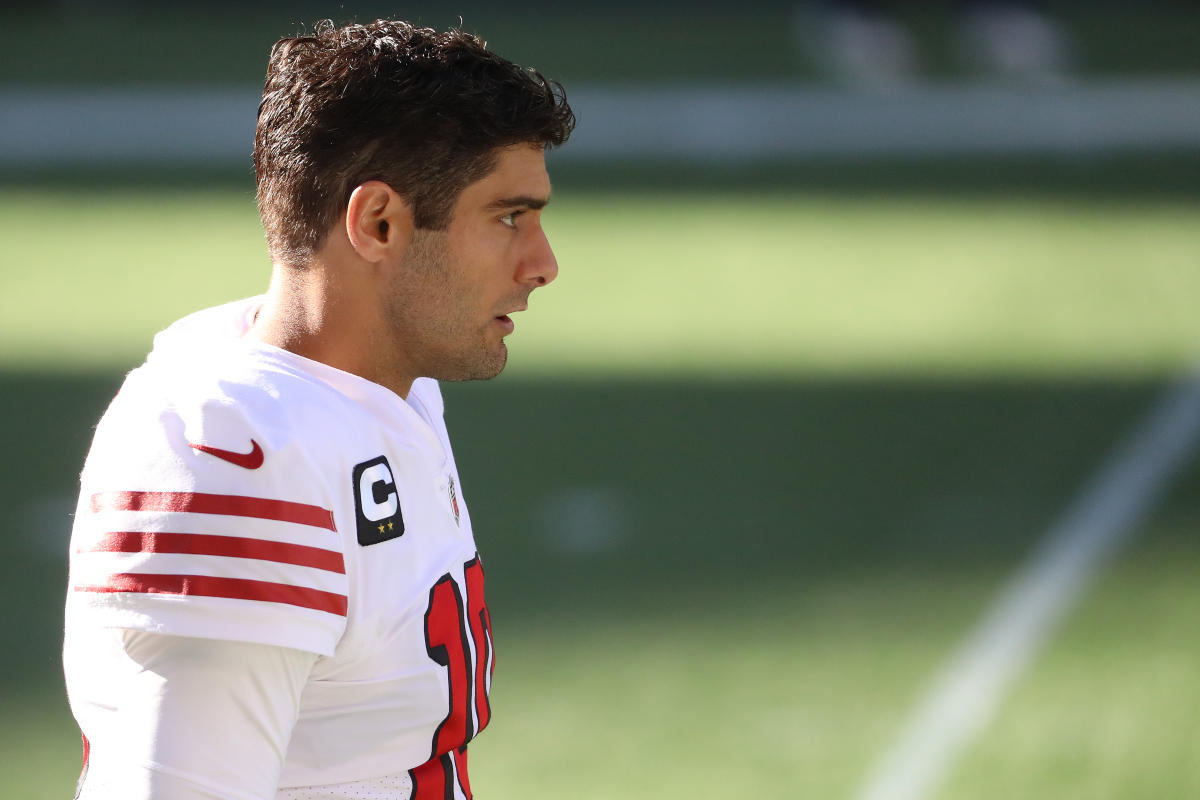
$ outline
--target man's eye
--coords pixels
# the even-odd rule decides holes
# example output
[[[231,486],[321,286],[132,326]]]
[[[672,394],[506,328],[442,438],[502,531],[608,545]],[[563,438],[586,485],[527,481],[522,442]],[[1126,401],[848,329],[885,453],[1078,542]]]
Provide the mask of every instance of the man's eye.
[[[501,223],[510,228],[516,228],[516,218],[522,213],[519,211],[518,211],[507,214],[500,218]]]

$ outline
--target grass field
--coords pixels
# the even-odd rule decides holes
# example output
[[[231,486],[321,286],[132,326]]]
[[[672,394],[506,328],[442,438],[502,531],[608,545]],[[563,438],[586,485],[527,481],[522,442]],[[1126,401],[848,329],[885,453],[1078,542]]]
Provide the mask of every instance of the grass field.
[[[548,212],[547,226],[563,268],[557,285],[533,297],[532,312],[518,319],[513,374],[562,374],[563,370],[727,374],[730,369],[784,376],[800,373],[1105,373],[1162,375],[1191,360],[1200,331],[1192,300],[1200,294],[1200,238],[1194,203],[1182,200],[1090,203],[1076,199],[885,197],[866,199],[741,191],[704,195],[652,192],[587,195],[565,189]],[[269,270],[249,189],[198,192],[75,190],[15,191],[0,195],[0,236],[6,243],[0,339],[0,364],[111,367],[137,363],[154,331],[193,308],[262,290]]]
[[[546,220],[563,272],[516,323],[510,372],[493,384],[452,386],[445,391],[465,487],[485,558],[499,654],[492,726],[472,748],[472,781],[480,798],[737,797],[851,798],[937,669],[1076,489],[1200,344],[1200,229],[1195,198],[875,194],[865,197],[795,191],[597,192],[562,185]],[[0,466],[0,527],[18,547],[0,579],[0,627],[8,641],[0,745],[0,797],[39,800],[68,796],[78,764],[77,733],[64,709],[55,650],[66,565],[61,557],[73,484],[95,416],[157,327],[200,305],[258,291],[268,271],[248,190],[107,190],[78,186],[0,191],[3,304],[0,320],[0,414],[7,457]],[[1098,582],[951,775],[939,798],[1184,798],[1200,792],[1194,749],[1200,709],[1194,674],[1200,606],[1200,471],[1193,466],[1122,558]]]

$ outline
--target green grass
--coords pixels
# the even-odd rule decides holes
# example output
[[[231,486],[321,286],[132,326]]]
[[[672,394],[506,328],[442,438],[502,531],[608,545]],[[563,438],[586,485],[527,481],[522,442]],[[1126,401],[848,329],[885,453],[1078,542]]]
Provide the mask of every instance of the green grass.
[[[941,663],[1066,501],[1200,343],[1197,204],[1187,196],[1054,194],[768,191],[669,192],[636,187],[593,193],[565,181],[546,220],[563,272],[518,321],[511,368],[498,382],[445,387],[464,487],[486,563],[498,651],[493,725],[471,748],[473,786],[482,798],[851,797]],[[57,658],[68,511],[92,423],[155,329],[194,308],[260,290],[268,269],[249,191],[212,186],[197,192],[60,185],[0,192],[0,441],[0,527],[15,549],[0,565],[0,629],[7,638],[0,732],[0,799],[47,800],[68,796],[78,770],[78,735],[63,703]],[[952,776],[941,797],[1191,797],[1200,786],[1192,752],[1200,706],[1195,684],[1200,470],[1192,470],[1133,547],[1100,580]]]
[[[1200,735],[1200,688],[1194,678],[1200,652],[1194,633],[1200,623],[1200,554],[1195,535],[1200,509],[1200,469],[1195,469],[1182,483],[1180,491],[1155,516],[1133,548],[1107,572],[1004,707],[997,721],[965,759],[939,798],[1002,798],[1038,796],[1095,800],[1152,797],[1192,797],[1200,795],[1200,769],[1193,746]]]
[[[848,797],[866,762],[883,746],[904,709],[904,687],[922,680],[979,601],[978,575],[904,577],[889,573],[863,573],[793,583],[789,586],[745,587],[734,602],[692,591],[685,603],[674,597],[629,619],[528,625],[508,642],[514,655],[503,657],[508,676],[495,689],[496,722],[471,753],[478,787],[490,786],[497,797],[612,797],[616,786],[637,797]]]
[[[962,201],[896,198],[862,200],[736,195],[681,201],[667,197],[613,198],[574,207],[567,198],[551,225],[564,269],[559,303],[541,297],[523,330],[549,362],[594,361],[653,369],[664,363],[723,373],[733,369],[852,372],[1078,370],[1158,371],[1190,358],[1200,327],[1189,301],[1200,293],[1200,225],[1191,206],[1112,207],[1001,200]]]
[[[149,346],[152,334],[188,307],[221,302],[233,295],[255,293],[264,287],[270,271],[251,193],[237,191],[157,193],[106,191],[101,189],[41,193],[7,192],[0,194],[0,235],[7,247],[0,275],[5,290],[0,305],[4,322],[0,322],[0,359],[10,365],[56,364],[62,367],[111,369],[134,364]]]
[[[867,199],[798,193],[733,191],[702,195],[644,191],[597,195],[563,190],[545,221],[563,269],[557,285],[534,295],[530,313],[520,316],[512,341],[514,375],[579,371],[805,374],[820,373],[1086,373],[1162,375],[1190,361],[1200,335],[1193,299],[1200,296],[1200,228],[1196,205],[1187,201],[1141,201],[1127,204],[1041,198],[881,196]],[[0,194],[0,239],[6,243],[0,321],[0,364],[29,366],[41,363],[109,368],[136,363],[154,331],[190,309],[263,289],[269,270],[249,191],[229,189],[198,192],[16,189]]]

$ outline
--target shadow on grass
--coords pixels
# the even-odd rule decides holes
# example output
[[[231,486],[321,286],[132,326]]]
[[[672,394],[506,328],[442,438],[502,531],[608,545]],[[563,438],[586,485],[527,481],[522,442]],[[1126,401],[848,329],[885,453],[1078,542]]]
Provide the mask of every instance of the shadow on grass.
[[[770,382],[766,381],[501,381],[445,387],[463,485],[489,575],[489,602],[514,625],[539,619],[618,618],[651,608],[666,615],[714,612],[773,590],[873,572],[918,575],[1014,562],[1158,391],[1158,385],[1112,381],[976,381],[871,380]],[[57,682],[66,541],[79,472],[94,423],[120,381],[112,376],[11,374],[0,374],[0,408],[6,454],[0,484],[3,531],[12,545],[0,581],[2,626],[9,643],[5,672]]]

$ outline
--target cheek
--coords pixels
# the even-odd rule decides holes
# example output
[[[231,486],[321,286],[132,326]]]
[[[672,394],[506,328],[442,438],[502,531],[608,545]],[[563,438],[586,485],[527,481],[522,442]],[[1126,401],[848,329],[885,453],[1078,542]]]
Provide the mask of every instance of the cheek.
[[[482,254],[476,253],[453,262],[445,275],[445,283],[440,300],[445,315],[458,318],[469,324],[474,322],[494,305],[496,291],[494,282],[489,278],[489,273],[481,267]]]
[[[487,251],[480,250],[469,264],[465,275],[469,294],[487,303],[493,303],[510,295],[515,272],[512,267],[514,263],[514,247],[498,247]]]
[[[502,305],[513,293],[515,271],[514,266],[526,242],[520,232],[516,233],[493,220],[490,225],[482,225],[455,237],[448,251],[448,274],[449,294],[457,298],[462,305],[459,313],[470,316],[485,311],[490,321],[498,305]]]

